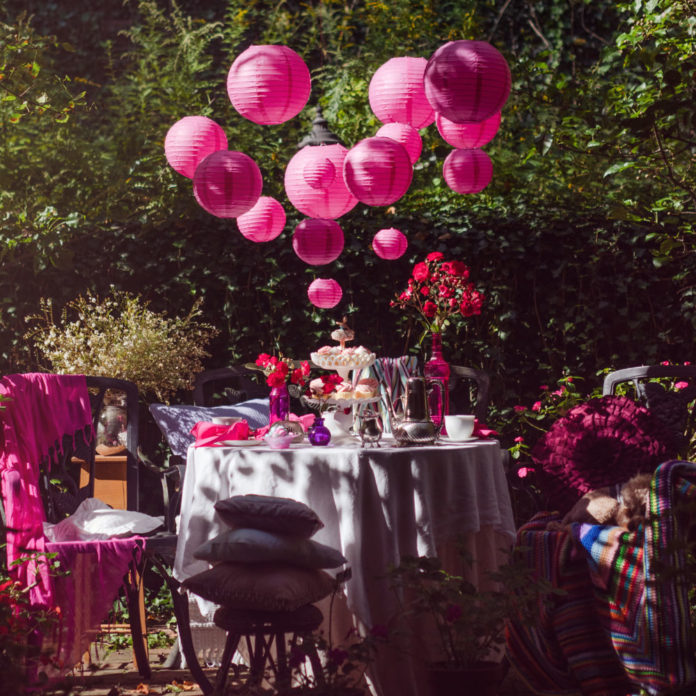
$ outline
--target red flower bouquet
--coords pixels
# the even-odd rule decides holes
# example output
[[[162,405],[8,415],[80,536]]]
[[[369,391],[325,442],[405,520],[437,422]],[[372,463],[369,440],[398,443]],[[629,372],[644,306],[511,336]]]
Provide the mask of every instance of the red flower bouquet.
[[[391,301],[390,306],[415,311],[423,322],[427,330],[434,333],[440,333],[457,317],[464,318],[480,314],[484,296],[474,288],[473,283],[469,281],[470,269],[461,261],[446,261],[443,254],[439,252],[432,252],[421,262],[415,264],[406,289],[395,300]]]
[[[284,385],[288,382],[299,387],[303,387],[310,372],[310,366],[308,361],[302,361],[299,368],[294,366],[295,362],[289,358],[273,356],[263,353],[256,358],[255,366],[265,373],[267,386],[276,387]]]

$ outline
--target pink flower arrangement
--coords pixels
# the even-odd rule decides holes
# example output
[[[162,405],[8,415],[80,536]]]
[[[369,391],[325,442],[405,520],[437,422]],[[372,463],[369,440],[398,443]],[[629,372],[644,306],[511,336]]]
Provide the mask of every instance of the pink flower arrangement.
[[[263,371],[266,377],[266,382],[268,386],[273,387],[281,386],[289,382],[300,387],[304,386],[306,380],[310,373],[310,364],[306,361],[301,362],[300,367],[294,367],[294,361],[288,358],[272,356],[261,352],[255,361],[255,365]]]
[[[470,270],[463,262],[455,260],[449,261],[444,259],[444,255],[439,252],[432,252],[426,256],[425,260],[415,264],[406,289],[389,305],[415,311],[429,331],[438,333],[448,326],[455,317],[465,318],[480,314],[484,296],[474,288],[473,283],[469,281]]]

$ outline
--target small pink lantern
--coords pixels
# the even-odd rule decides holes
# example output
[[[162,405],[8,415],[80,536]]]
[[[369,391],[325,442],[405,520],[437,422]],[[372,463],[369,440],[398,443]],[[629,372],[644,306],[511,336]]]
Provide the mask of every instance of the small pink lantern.
[[[422,140],[417,130],[407,124],[394,122],[386,124],[379,128],[376,134],[379,137],[388,137],[400,143],[406,150],[413,165],[420,156],[422,149]]]
[[[357,204],[358,200],[348,189],[343,179],[343,164],[348,151],[342,144],[305,146],[292,157],[286,168],[284,180],[286,193],[293,206],[302,213],[310,217],[319,218],[336,219],[348,212]]]
[[[323,265],[331,262],[339,257],[344,247],[344,235],[341,227],[335,220],[313,218],[304,220],[297,225],[294,231],[292,245],[297,256],[309,265]]]
[[[261,173],[255,161],[247,155],[238,151],[220,150],[209,155],[198,165],[193,178],[194,199],[208,212],[218,217],[227,218],[238,217],[252,208],[259,199],[263,185]]]
[[[461,194],[471,194],[481,192],[492,180],[493,166],[490,158],[485,151],[478,149],[455,149],[447,157],[443,165],[443,176],[448,186],[454,191]]]
[[[459,40],[447,43],[437,49],[428,62],[424,75],[425,92],[431,105],[439,114],[456,123],[471,122],[479,122],[489,118],[502,109],[509,95],[511,84],[511,76],[507,62],[497,49],[487,42],[468,40]]]
[[[389,138],[375,136],[361,141],[352,148],[346,156],[343,169],[343,177],[348,188],[356,198],[367,205],[378,206],[390,205],[403,196],[410,186],[413,170],[408,153],[401,144]]]
[[[230,100],[237,111],[244,117],[253,122],[263,125],[280,124],[296,116],[305,106],[309,98],[311,90],[311,80],[309,71],[304,61],[295,51],[284,45],[252,45],[235,59],[229,71],[227,79],[227,90]]]
[[[436,114],[436,123],[438,131],[445,141],[453,147],[463,149],[478,148],[482,147],[491,141],[498,131],[501,120],[501,112],[496,112],[493,116],[480,122],[454,123],[440,114]]]
[[[395,228],[386,228],[377,232],[373,238],[372,245],[374,252],[381,258],[388,260],[394,260],[402,256],[406,251],[408,244],[407,239],[401,231]]]
[[[434,120],[433,108],[426,97],[423,82],[427,59],[420,57],[395,57],[390,59],[376,70],[369,84],[368,95],[370,106],[376,117],[384,123],[398,122],[407,124],[418,130],[432,124]]]
[[[309,285],[307,293],[309,299],[312,304],[320,308],[333,308],[339,303],[342,297],[342,290],[338,282],[332,279],[328,279],[318,278]]]
[[[281,204],[273,197],[261,196],[253,207],[248,211],[237,217],[237,225],[240,232],[245,238],[257,243],[271,241],[280,235],[286,223],[286,214]]]
[[[166,159],[171,167],[180,174],[189,178],[193,178],[197,165],[208,155],[219,150],[226,150],[228,146],[227,138],[223,129],[213,120],[204,116],[185,116],[170,127],[165,137],[164,146]]]

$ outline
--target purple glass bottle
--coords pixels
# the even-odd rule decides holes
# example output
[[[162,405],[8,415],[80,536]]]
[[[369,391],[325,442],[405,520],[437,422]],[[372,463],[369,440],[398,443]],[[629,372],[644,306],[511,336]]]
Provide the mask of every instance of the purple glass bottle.
[[[317,416],[314,421],[313,425],[308,428],[307,432],[307,436],[310,443],[315,446],[324,446],[328,445],[331,439],[331,433],[324,423],[324,418]]]
[[[445,402],[442,414],[449,414],[449,387],[450,367],[448,362],[443,358],[442,351],[441,333],[432,332],[431,336],[432,340],[431,352],[431,356],[424,366],[424,376],[427,378],[433,378],[441,380],[444,384],[444,392]],[[429,397],[429,404],[430,418],[436,425],[440,425],[440,402],[441,396],[439,390],[433,389]]]
[[[272,387],[269,396],[269,410],[270,416],[269,421],[270,425],[279,420],[287,420],[289,412],[289,393],[287,385],[280,385],[282,386]]]

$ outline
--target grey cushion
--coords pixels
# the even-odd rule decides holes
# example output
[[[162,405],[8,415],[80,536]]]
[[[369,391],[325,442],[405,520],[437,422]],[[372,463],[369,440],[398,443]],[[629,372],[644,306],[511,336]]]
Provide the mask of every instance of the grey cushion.
[[[279,497],[249,494],[236,496],[216,502],[214,507],[224,522],[232,527],[260,529],[270,532],[306,538],[310,537],[324,526],[322,522],[313,510],[303,503],[292,499]]]
[[[227,562],[216,565],[211,569],[190,577],[183,582],[184,588],[212,602],[231,608],[259,611],[293,611],[301,606],[315,602],[329,595],[334,589],[336,582],[326,571],[274,563],[259,563],[253,564]]]
[[[273,533],[257,529],[246,529],[227,530],[200,546],[194,553],[194,557],[212,562],[233,561],[249,563],[270,562],[281,562],[308,568],[334,568],[345,564],[346,560],[339,551],[310,539]]]

